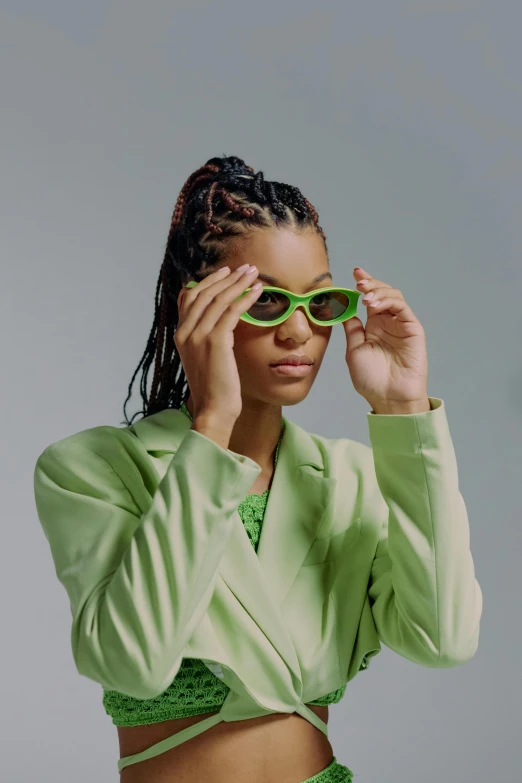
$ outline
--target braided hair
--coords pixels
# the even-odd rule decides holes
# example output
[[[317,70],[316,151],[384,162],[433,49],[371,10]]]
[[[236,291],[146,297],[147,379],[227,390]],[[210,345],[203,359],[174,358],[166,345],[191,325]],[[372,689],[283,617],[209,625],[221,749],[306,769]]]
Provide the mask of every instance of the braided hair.
[[[326,237],[318,222],[318,215],[312,204],[305,198],[297,187],[274,181],[265,181],[262,170],[257,173],[239,157],[224,156],[211,158],[201,167],[191,174],[181,189],[174,210],[164,256],[156,287],[154,320],[144,353],[131,379],[123,409],[125,420],[120,423],[129,426],[140,412],[144,418],[167,408],[180,408],[189,396],[189,389],[173,337],[179,318],[177,301],[180,290],[191,278],[198,282],[202,278],[205,267],[214,265],[236,250],[247,235],[254,230],[283,227],[299,232],[312,229],[321,235],[326,245]],[[140,388],[144,408],[128,420],[125,408],[132,393],[132,387],[139,369],[143,367]],[[150,398],[147,395],[147,376],[153,358],[155,362]]]

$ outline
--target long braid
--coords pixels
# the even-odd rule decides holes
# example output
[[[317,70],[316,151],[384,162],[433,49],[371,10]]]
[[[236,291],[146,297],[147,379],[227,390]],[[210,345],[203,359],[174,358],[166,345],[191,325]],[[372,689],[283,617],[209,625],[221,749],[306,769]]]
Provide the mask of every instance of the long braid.
[[[173,339],[179,318],[177,299],[181,289],[190,278],[198,281],[206,267],[215,265],[237,247],[243,238],[253,230],[284,226],[296,232],[312,228],[318,232],[326,244],[326,237],[318,222],[318,213],[297,187],[274,181],[265,181],[262,171],[256,172],[239,157],[224,156],[211,158],[188,177],[179,194],[173,213],[163,261],[156,284],[154,320],[144,353],[131,379],[123,409],[125,420],[120,424],[130,426],[137,415],[149,416],[166,408],[179,408],[188,397],[188,383]],[[135,377],[143,366],[140,386],[143,408],[128,419],[125,408],[131,396]],[[147,376],[153,360],[154,370],[150,394],[147,394]]]

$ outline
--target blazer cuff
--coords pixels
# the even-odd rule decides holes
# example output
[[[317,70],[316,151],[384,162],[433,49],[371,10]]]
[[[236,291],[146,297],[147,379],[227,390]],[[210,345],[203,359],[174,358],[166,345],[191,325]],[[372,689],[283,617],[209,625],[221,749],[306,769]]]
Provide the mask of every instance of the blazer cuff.
[[[449,436],[449,430],[444,401],[439,398],[429,397],[430,411],[407,414],[375,414],[370,411],[367,415],[371,444],[374,449],[395,452],[419,452],[427,447],[440,448],[447,445]]]
[[[262,472],[262,467],[249,457],[224,448],[213,440],[196,430],[189,429],[183,438],[176,452],[174,462],[178,463],[181,459],[185,464],[197,466],[202,469],[207,477],[207,490],[211,489],[219,494],[225,485],[231,491],[235,491],[246,494],[257,477]]]

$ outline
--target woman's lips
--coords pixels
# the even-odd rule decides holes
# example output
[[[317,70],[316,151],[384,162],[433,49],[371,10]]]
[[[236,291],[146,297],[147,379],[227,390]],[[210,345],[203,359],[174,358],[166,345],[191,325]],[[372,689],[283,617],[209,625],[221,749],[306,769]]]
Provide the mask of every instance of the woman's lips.
[[[310,373],[313,365],[303,364],[299,365],[283,364],[277,365],[268,365],[276,372],[281,375],[291,376],[295,376],[299,377],[304,376]]]

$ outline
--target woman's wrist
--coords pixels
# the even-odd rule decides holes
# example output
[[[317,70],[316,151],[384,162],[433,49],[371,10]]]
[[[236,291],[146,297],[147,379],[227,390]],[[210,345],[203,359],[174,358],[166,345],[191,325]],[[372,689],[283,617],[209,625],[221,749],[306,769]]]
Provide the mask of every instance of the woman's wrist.
[[[223,448],[228,449],[232,432],[231,428],[223,425],[223,423],[218,423],[215,417],[201,414],[196,417],[192,422],[191,429],[196,431],[208,438],[212,440]]]

